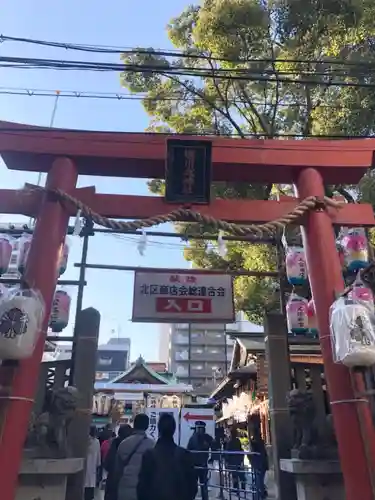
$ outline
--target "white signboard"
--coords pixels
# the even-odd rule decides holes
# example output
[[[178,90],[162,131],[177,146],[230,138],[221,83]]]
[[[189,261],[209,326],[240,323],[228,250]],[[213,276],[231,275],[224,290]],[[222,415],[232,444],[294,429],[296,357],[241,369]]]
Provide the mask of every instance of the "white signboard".
[[[215,438],[215,417],[213,409],[205,408],[185,408],[181,409],[180,430],[180,446],[187,448],[188,443],[190,438],[193,434],[196,421],[203,421],[206,425],[206,433],[212,436],[212,438]]]
[[[174,440],[177,445],[179,442],[179,409],[175,408],[147,408],[146,413],[149,417],[150,421],[149,422],[149,426],[146,432],[148,437],[149,437],[155,441],[157,441],[158,437],[158,428],[157,426],[159,418],[162,413],[167,413],[172,414],[174,418],[176,423],[176,430],[174,436]]]
[[[181,273],[151,272],[153,273],[135,272],[133,308],[133,321],[139,322],[172,323],[189,323],[200,322],[229,323],[234,322],[233,284],[231,275],[194,273],[194,271],[188,271]]]

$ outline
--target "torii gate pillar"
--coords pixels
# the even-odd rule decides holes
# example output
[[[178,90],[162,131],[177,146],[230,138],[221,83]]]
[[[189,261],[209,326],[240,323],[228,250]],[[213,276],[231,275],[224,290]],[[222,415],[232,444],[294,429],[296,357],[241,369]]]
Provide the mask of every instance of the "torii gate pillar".
[[[307,217],[306,224],[302,229],[303,238],[307,261],[311,289],[316,311],[322,353],[335,429],[338,440],[340,461],[345,483],[346,498],[351,499],[359,498],[368,499],[374,499],[373,494],[370,468],[371,464],[367,464],[365,444],[361,431],[358,411],[362,413],[365,424],[369,423],[369,435],[365,437],[371,442],[374,435],[368,404],[362,400],[356,401],[349,370],[344,366],[333,362],[329,323],[329,309],[335,297],[335,293],[344,291],[344,282],[336,246],[332,223],[326,210],[310,212]],[[303,199],[309,196],[316,196],[323,198],[325,194],[322,176],[318,171],[312,168],[303,169],[297,179],[296,185],[299,197]]]
[[[0,404],[0,444],[1,500],[14,500],[15,495],[25,436],[35,395],[48,326],[51,308],[57,280],[59,263],[69,221],[69,214],[61,205],[58,200],[46,195],[41,205],[37,220],[29,255],[25,279],[29,285],[40,292],[44,300],[45,312],[43,323],[35,349],[31,357],[20,361],[18,365],[11,373],[10,392]],[[74,163],[70,158],[56,157],[47,176],[46,187],[50,189],[62,189],[66,191],[70,191],[75,188],[78,176]]]

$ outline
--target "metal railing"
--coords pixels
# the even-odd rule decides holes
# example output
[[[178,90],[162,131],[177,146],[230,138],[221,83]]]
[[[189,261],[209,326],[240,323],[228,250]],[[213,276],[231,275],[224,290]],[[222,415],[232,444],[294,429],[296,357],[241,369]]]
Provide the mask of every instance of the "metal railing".
[[[260,455],[256,453],[219,450],[211,452],[191,450],[195,464],[199,483],[199,487],[197,498],[201,498],[201,500],[211,500],[215,499],[224,500],[235,500],[239,499],[256,500],[262,500],[268,496],[264,482],[266,470],[258,469],[253,466],[254,462],[259,462]],[[200,457],[200,455],[206,455],[205,459]]]

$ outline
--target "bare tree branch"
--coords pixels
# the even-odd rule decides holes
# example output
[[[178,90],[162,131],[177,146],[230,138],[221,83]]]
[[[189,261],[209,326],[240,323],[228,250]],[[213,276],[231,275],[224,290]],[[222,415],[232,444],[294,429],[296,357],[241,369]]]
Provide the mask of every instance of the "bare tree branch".
[[[307,136],[311,134],[312,126],[313,125],[312,114],[313,107],[311,94],[311,90],[309,85],[304,85],[306,100],[306,113],[305,122],[303,126],[302,131],[303,135]]]
[[[212,102],[207,100],[205,95],[193,86],[193,87],[181,80],[170,75],[162,74],[167,78],[179,84],[185,88],[189,92],[208,104],[212,107],[212,109],[216,111],[227,119],[232,125],[240,136],[244,138],[245,136],[241,129],[236,122],[221,109]]]

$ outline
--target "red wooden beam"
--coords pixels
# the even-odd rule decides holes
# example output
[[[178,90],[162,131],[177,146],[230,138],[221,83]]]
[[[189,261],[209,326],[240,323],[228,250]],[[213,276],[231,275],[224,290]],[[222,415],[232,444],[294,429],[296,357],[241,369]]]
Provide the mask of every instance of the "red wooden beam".
[[[94,211],[105,217],[123,219],[142,219],[167,213],[178,208],[178,206],[165,203],[163,197],[102,194],[95,194],[93,186],[74,190],[70,194],[80,200]],[[297,205],[298,201],[292,197],[287,200],[277,201],[247,200],[216,200],[207,206],[200,205],[189,207],[193,210],[220,219],[244,224],[269,222],[282,217],[291,212]],[[37,215],[42,192],[26,190],[22,191],[0,190],[0,213],[7,214],[22,214],[32,217]],[[368,204],[346,204],[340,210],[328,209],[333,223],[342,226],[375,226],[375,221],[372,206]],[[72,207],[67,207],[71,216],[76,215],[76,209]]]
[[[9,169],[47,172],[51,164],[51,156],[68,156],[74,159],[80,174],[141,178],[164,178],[167,135],[132,133],[79,131],[81,130],[47,129],[0,121],[0,152]],[[247,139],[243,140],[217,137],[204,137],[213,143],[213,180],[218,181],[227,181],[265,183],[292,183],[302,168],[313,167],[320,169],[326,183],[357,183],[368,168],[373,165],[373,153],[375,149],[375,140],[368,139],[332,141],[322,140],[267,140]],[[197,136],[178,136],[182,139],[197,139]]]

